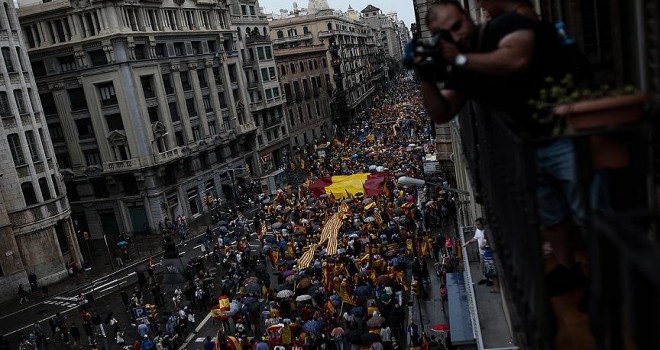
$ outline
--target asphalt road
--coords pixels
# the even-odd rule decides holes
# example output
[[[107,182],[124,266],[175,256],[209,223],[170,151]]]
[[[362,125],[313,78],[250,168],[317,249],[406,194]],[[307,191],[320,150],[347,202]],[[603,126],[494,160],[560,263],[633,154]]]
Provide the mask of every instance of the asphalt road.
[[[136,268],[139,264],[144,264],[147,260],[142,260],[122,268],[104,277],[94,280],[60,295],[49,298],[25,308],[20,311],[0,316],[0,331],[9,339],[12,349],[17,347],[19,337],[30,333],[35,320],[39,321],[47,337],[51,338],[52,334],[47,320],[57,313],[67,315],[67,324],[71,325],[74,321],[82,333],[82,346],[88,346],[87,341],[81,326],[80,308],[75,297],[81,293],[93,293],[95,300],[95,304],[90,304],[89,309],[98,311],[103,320],[108,313],[113,312],[125,334],[126,344],[130,345],[137,337],[137,328],[130,325],[130,315],[124,311],[124,307],[119,294],[119,288],[123,287],[129,294],[137,283]],[[184,262],[191,258],[202,255],[198,236],[177,245],[181,257]],[[211,321],[201,324],[208,313],[208,309],[197,313],[197,325],[201,325],[199,334],[216,334]],[[116,348],[114,336],[109,330],[109,326],[105,324],[107,337],[97,336],[98,347]],[[216,280],[216,288],[220,285],[219,279],[222,275],[222,270],[216,267],[212,257],[206,258],[206,266],[211,274]],[[162,252],[152,258],[156,276],[158,282],[162,271]],[[249,241],[252,249],[260,250],[261,246],[254,232]],[[68,345],[53,342],[46,345],[46,349],[69,349]],[[202,343],[198,343],[192,336],[186,349],[201,349]],[[150,291],[143,291],[144,303],[153,303]],[[168,311],[173,309],[171,296],[165,295],[165,299]],[[230,245],[235,245],[236,241],[231,241]]]

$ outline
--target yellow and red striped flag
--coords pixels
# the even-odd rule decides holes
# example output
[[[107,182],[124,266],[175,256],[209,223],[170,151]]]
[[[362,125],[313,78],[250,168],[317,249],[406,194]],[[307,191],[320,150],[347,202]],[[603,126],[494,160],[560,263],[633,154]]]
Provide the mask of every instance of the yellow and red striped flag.
[[[342,285],[340,288],[339,295],[342,301],[343,302],[347,304],[354,305],[352,298],[348,293],[345,286]]]
[[[328,300],[325,305],[325,307],[330,313],[334,313],[336,309],[332,302],[333,301]]]
[[[316,246],[317,245],[311,245],[309,249],[304,253],[298,261],[298,268],[302,270],[307,268],[310,266],[313,259],[314,254]]]

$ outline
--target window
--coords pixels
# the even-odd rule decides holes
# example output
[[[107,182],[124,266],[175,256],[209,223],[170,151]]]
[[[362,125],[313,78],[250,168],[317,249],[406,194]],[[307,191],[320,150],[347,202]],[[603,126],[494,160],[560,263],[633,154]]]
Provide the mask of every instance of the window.
[[[72,111],[85,110],[88,108],[87,105],[85,95],[83,88],[74,88],[72,89],[67,89],[67,94],[68,94],[71,107]]]
[[[115,92],[113,83],[111,81],[110,83],[100,84],[98,86],[98,90],[101,98],[102,106],[108,106],[117,104],[117,100]]]
[[[205,108],[205,112],[211,112],[213,111],[213,107],[209,96],[208,95],[204,95],[206,96],[203,96],[203,103]]]
[[[210,41],[207,41],[207,44],[209,52],[212,53],[216,52],[216,42],[212,40],[208,40]]]
[[[94,194],[95,198],[107,198],[109,197],[109,193],[106,182],[104,179],[96,178],[94,179],[90,179],[89,181],[92,187]]]
[[[277,87],[273,88],[273,96],[275,97],[279,97],[280,95],[279,89],[280,88]]]
[[[176,131],[175,133],[175,137],[177,145],[178,146],[183,146],[185,143],[183,132],[184,131]]]
[[[191,87],[189,73],[190,72],[186,71],[184,72],[180,72],[180,77],[182,84],[182,86],[185,91],[189,91],[192,90],[192,85]]]
[[[201,135],[200,128],[199,126],[194,126],[193,128],[192,126],[193,137],[194,141],[198,141],[202,139]]]
[[[101,165],[101,158],[99,152],[96,150],[87,150],[89,151],[84,151],[84,155],[87,166],[97,165]]]
[[[136,44],[134,48],[134,51],[136,60],[141,60],[149,58],[148,56],[147,49],[145,44]]]
[[[67,194],[67,196],[70,201],[76,201],[80,200],[80,197],[78,192],[77,185],[72,181],[68,181],[70,182],[65,182],[65,187]]]
[[[264,47],[257,47],[257,55],[259,60],[265,60],[265,56]]]
[[[65,140],[62,127],[60,123],[52,123],[48,124],[48,129],[52,142],[60,142]]]
[[[108,64],[107,57],[104,51],[102,50],[94,50],[89,52],[89,56],[93,67],[94,66],[106,65]]]
[[[192,54],[194,55],[201,54],[203,53],[200,41],[193,41],[192,43],[191,41]]]
[[[217,135],[217,129],[215,120],[211,120],[213,121],[209,121],[208,125],[209,129],[209,132],[211,136],[213,136]]]
[[[47,73],[45,65],[43,61],[31,61],[32,70],[35,77],[42,77],[47,75]]]
[[[28,146],[29,151],[33,162],[37,162],[41,160],[40,159],[37,149],[37,145],[34,134],[33,130],[29,130],[25,132],[26,139]]]
[[[310,33],[308,28],[309,27],[305,26],[303,28],[303,34],[307,34]]]
[[[55,193],[56,196],[59,197],[61,193],[60,192],[60,191],[55,175],[51,175],[51,178],[53,185]]]
[[[253,16],[256,15],[255,8],[255,6],[251,5],[249,6],[250,14],[251,15]]]
[[[241,11],[242,15],[245,15],[243,16],[247,15],[247,6],[245,5],[241,5]]]
[[[269,80],[268,69],[266,68],[262,68],[261,71],[262,79],[263,81],[267,81]]]
[[[171,74],[169,73],[163,73],[162,76],[163,85],[165,89],[166,94],[172,94],[174,91],[174,87],[173,89],[171,78]]]
[[[189,98],[187,99],[186,100],[186,106],[188,114],[189,117],[193,117],[197,116],[197,112],[195,106],[194,100],[193,98]]]
[[[157,58],[167,57],[167,53],[166,46],[164,43],[157,43],[155,47],[155,53]]]
[[[75,121],[76,123],[77,129],[79,136],[80,139],[90,138],[94,138],[94,133],[92,123],[90,118],[86,118],[82,119],[79,119]]]
[[[199,82],[200,87],[203,88],[207,87],[208,85],[205,72],[205,69],[198,69],[197,72],[197,74]]]
[[[11,55],[11,51],[9,47],[3,47],[2,46],[1,51],[6,68],[8,72],[15,72],[14,66],[13,65],[13,61]],[[11,15],[7,14],[11,17]]]
[[[151,98],[155,97],[155,93],[153,88],[152,79],[153,76],[142,76],[141,75],[140,80],[145,98]]]
[[[22,193],[27,207],[28,206],[33,205],[38,203],[38,202],[34,188],[32,182],[23,182],[25,183],[21,183],[21,187]]]
[[[169,108],[170,116],[173,123],[176,122],[180,121],[180,117],[178,112],[178,108],[177,107],[176,102],[171,102],[168,104]]]
[[[39,178],[38,182],[42,195],[44,202],[45,200],[49,200],[52,198],[50,190],[47,181],[48,180],[44,177],[40,178]]]
[[[148,108],[148,112],[150,123],[154,123],[160,120],[159,119],[158,107],[156,106],[152,107],[150,107]]]
[[[270,46],[265,46],[267,47],[264,47],[266,59],[270,59],[269,60],[273,58],[272,54],[272,50]]]
[[[113,114],[110,114],[105,116],[106,121],[108,128],[109,131],[120,130],[124,130],[124,128],[122,119],[121,114],[117,113]]]
[[[286,67],[285,65],[281,65],[280,68],[280,74],[281,76],[285,76],[286,74]]]
[[[57,110],[55,101],[52,93],[51,92],[48,92],[40,94],[40,99],[42,104],[43,110],[45,115],[55,115],[57,114]]]
[[[276,78],[276,74],[275,67],[269,67],[268,70],[270,79],[273,80],[277,79]]]
[[[284,38],[284,34],[283,31],[279,30],[278,32],[277,30],[277,38]]]
[[[290,72],[294,74],[296,73],[296,65],[294,63],[290,63]]]
[[[174,42],[174,47],[175,55],[177,56],[181,56],[185,55],[186,51],[185,50],[185,44],[181,42],[176,42],[175,44]]]
[[[15,166],[19,166],[27,164],[26,162],[20,142],[19,135],[14,133],[15,134],[8,134],[7,138],[11,153]]]
[[[24,114],[29,112],[26,109],[23,92],[19,89],[17,89],[13,91],[13,92],[16,102],[18,109],[19,114]]]
[[[3,91],[0,91],[0,116],[4,117],[11,116],[12,116],[11,109],[8,98],[7,93]]]
[[[266,89],[265,91],[266,99],[268,100],[272,99],[273,95],[272,97],[272,90],[270,89]]]

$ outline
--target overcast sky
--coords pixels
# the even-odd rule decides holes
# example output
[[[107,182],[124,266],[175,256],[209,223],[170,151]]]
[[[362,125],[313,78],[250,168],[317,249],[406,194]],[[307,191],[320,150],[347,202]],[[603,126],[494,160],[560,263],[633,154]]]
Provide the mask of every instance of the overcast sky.
[[[415,22],[415,19],[412,0],[328,0],[329,6],[334,9],[341,10],[345,12],[350,4],[355,10],[360,11],[370,4],[375,6],[381,9],[383,13],[394,11],[398,12],[398,18],[404,21],[409,29],[411,23]],[[278,13],[280,9],[285,9],[292,10],[294,0],[259,0],[260,6],[264,7],[267,13]],[[307,7],[308,0],[298,0],[297,3],[299,8]]]

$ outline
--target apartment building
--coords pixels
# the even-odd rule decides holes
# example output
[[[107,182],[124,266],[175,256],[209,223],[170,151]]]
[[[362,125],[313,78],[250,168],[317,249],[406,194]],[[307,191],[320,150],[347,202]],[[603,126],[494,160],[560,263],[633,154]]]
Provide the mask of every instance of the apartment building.
[[[387,54],[390,57],[397,61],[401,61],[402,57],[402,49],[400,37],[399,25],[396,12],[391,12],[386,15],[384,15],[380,9],[372,5],[369,5],[361,11],[362,15],[362,21],[375,30],[377,37],[377,43]]]
[[[67,265],[71,259],[80,267],[82,260],[65,188],[61,178],[43,110],[39,98],[38,87],[31,69],[30,62],[13,1],[2,1],[0,8],[0,46],[2,58],[0,65],[0,178],[0,275],[0,300],[14,299],[19,283],[29,292],[28,275],[35,273],[39,287],[68,278]]]
[[[271,23],[271,37],[276,51],[291,49],[317,51],[325,56],[320,66],[328,70],[316,83],[319,89],[327,92],[332,106],[331,114],[335,124],[345,123],[371,103],[369,98],[375,90],[375,83],[382,75],[382,71],[374,67],[375,59],[369,59],[376,55],[375,43],[371,29],[352,16],[330,9],[325,1],[311,1],[306,12],[294,12],[274,17]],[[284,90],[284,94],[296,99],[299,93],[304,97],[305,91],[300,84],[297,91],[294,85],[289,85],[290,91]],[[309,86],[313,89],[312,81]]]
[[[140,2],[101,2],[56,0],[48,2],[21,0],[18,13],[38,88],[33,92],[39,95],[44,107],[44,117],[54,145],[54,153],[63,175],[67,193],[79,228],[90,232],[93,238],[125,232],[140,232],[158,227],[159,222],[182,215],[194,220],[207,209],[202,200],[206,194],[228,198],[234,197],[233,186],[252,176],[248,172],[259,168],[255,139],[257,129],[250,107],[249,88],[237,49],[238,33],[232,29],[228,1],[195,1],[187,0]]]
[[[284,157],[289,146],[289,133],[286,126],[283,107],[285,100],[279,84],[268,20],[266,16],[260,12],[259,2],[252,0],[237,0],[230,5],[231,23],[232,29],[238,35],[237,46],[242,63],[242,69],[248,88],[249,109],[257,126],[256,141],[260,171],[263,185],[268,183],[266,177],[278,177],[272,184],[278,188],[283,184],[284,176],[278,176],[284,164]]]

